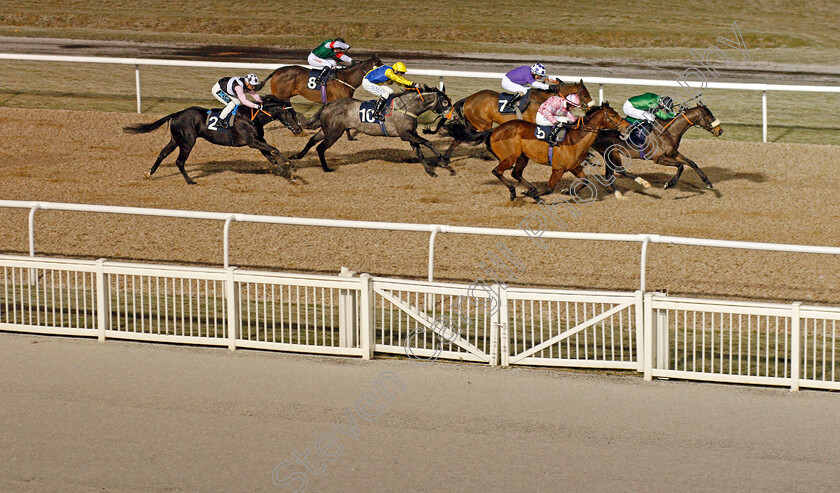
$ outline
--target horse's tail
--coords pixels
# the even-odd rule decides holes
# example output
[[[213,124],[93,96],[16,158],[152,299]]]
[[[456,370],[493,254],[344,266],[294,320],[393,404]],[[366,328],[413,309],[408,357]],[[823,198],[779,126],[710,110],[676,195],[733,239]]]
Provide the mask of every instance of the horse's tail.
[[[181,111],[174,113],[170,114],[154,122],[149,124],[134,124],[123,127],[124,132],[131,134],[136,134],[147,133],[153,131],[157,129],[170,120],[174,117],[181,113]]]
[[[321,124],[320,117],[323,110],[325,106],[322,106],[309,120],[302,125],[303,128],[308,129],[317,129],[321,128]]]
[[[487,140],[494,129],[490,129],[482,132],[475,132],[469,129],[467,125],[458,121],[451,121],[446,124],[446,130],[449,136],[460,142],[474,145]]]
[[[484,138],[484,143],[487,149],[492,155],[498,159],[500,159],[499,157],[493,150],[490,142],[492,133],[492,129],[489,130],[484,132],[482,132],[482,134],[486,134]]]
[[[285,68],[286,67],[279,67],[273,71],[258,84],[254,87],[254,91],[257,92],[263,88],[268,81],[281,70]]]

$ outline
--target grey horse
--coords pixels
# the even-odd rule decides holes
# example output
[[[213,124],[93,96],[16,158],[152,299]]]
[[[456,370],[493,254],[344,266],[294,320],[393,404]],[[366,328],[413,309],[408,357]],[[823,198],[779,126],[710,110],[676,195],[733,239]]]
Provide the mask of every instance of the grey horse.
[[[362,101],[350,97],[326,103],[303,127],[320,130],[312,136],[302,151],[289,158],[294,160],[303,158],[312,147],[320,142],[316,149],[318,153],[322,167],[325,172],[333,171],[326,163],[324,152],[339,140],[346,130],[354,129],[361,133],[374,136],[398,137],[411,144],[429,176],[436,176],[435,165],[448,169],[452,175],[456,172],[450,166],[442,163],[440,151],[436,150],[430,141],[417,134],[417,117],[423,113],[430,110],[441,115],[451,110],[452,103],[448,96],[438,89],[426,86],[422,89],[410,90],[394,97],[390,115],[385,116],[382,124],[373,121],[370,111],[361,110]],[[435,164],[427,162],[420,147],[422,145],[432,150],[438,160]]]

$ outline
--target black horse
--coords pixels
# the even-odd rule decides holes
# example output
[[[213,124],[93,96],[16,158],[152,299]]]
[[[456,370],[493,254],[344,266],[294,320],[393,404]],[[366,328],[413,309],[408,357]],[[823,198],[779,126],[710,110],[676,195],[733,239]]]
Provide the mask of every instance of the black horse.
[[[131,134],[148,133],[162,126],[165,122],[170,122],[171,140],[161,151],[150,171],[146,175],[147,179],[155,172],[163,160],[177,148],[181,150],[175,163],[188,184],[196,184],[185,171],[184,165],[198,137],[218,145],[239,147],[248,146],[259,150],[273,166],[272,172],[294,180],[293,169],[289,160],[282,156],[276,148],[268,144],[264,138],[264,125],[278,119],[296,135],[302,132],[294,110],[288,100],[282,100],[272,96],[266,96],[259,111],[241,105],[228,132],[216,130],[212,119],[208,122],[208,108],[192,107],[166,116],[150,124],[135,124],[124,127],[124,131]],[[283,160],[283,166],[278,162],[277,157]]]

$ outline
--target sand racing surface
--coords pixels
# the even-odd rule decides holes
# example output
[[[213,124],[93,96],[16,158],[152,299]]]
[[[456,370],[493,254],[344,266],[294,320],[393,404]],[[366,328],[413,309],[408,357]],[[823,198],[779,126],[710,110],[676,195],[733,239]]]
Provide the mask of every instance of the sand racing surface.
[[[295,184],[266,172],[263,158],[255,149],[218,147],[199,140],[186,166],[198,185],[188,186],[174,166],[174,153],[150,180],[143,177],[170,136],[166,127],[145,135],[127,135],[120,130],[125,124],[152,121],[161,115],[8,109],[0,109],[0,129],[7,138],[0,150],[0,195],[3,199],[33,200],[276,215],[515,228],[540,207],[527,198],[510,201],[506,190],[490,172],[495,163],[481,147],[461,147],[454,157],[455,177],[441,169],[437,178],[427,176],[408,145],[398,139],[361,136],[356,142],[341,140],[326,153],[335,173],[323,173],[314,151],[297,164],[301,181]],[[554,230],[652,234],[840,246],[840,208],[838,204],[840,147],[797,144],[762,144],[717,141],[700,129],[689,132],[704,139],[686,141],[681,150],[703,168],[717,188],[705,191],[698,177],[687,168],[677,189],[660,189],[674,169],[634,160],[629,169],[656,183],[649,191],[624,178],[618,181],[630,199],[621,203],[601,189],[601,200],[578,207],[577,214],[558,206]],[[840,272],[840,260],[827,256],[652,245],[649,258],[648,289],[691,294],[836,303],[840,300],[840,289],[834,281]],[[233,224],[231,263],[285,271],[337,273],[341,266],[378,275],[425,278],[428,234]],[[41,255],[79,256],[150,262],[183,262],[218,265],[222,262],[222,223],[197,220],[142,218],[96,214],[41,211],[36,214],[36,252]],[[526,266],[513,284],[605,289],[637,289],[639,280],[639,244],[552,241],[544,251],[534,240],[505,238],[501,243]],[[440,234],[436,248],[435,279],[469,282],[487,277],[479,266],[498,239]],[[1,210],[0,252],[28,254],[26,210]],[[268,127],[267,140],[288,155],[302,148],[308,136],[295,136],[275,122]],[[524,176],[542,183],[548,179],[548,168],[531,163]],[[557,192],[546,199],[549,204],[563,197]],[[435,144],[442,150],[450,141],[439,139]],[[569,175],[560,184],[568,187]]]

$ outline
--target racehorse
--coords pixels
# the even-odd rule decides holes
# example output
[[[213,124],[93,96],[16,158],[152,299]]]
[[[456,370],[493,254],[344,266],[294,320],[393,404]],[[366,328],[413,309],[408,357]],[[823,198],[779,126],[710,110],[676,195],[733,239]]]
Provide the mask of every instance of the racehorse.
[[[166,116],[150,124],[135,124],[124,127],[124,132],[132,134],[147,133],[155,130],[170,121],[171,140],[161,151],[150,171],[146,175],[147,179],[155,172],[163,160],[177,148],[181,149],[175,163],[188,184],[197,184],[186,174],[185,163],[198,137],[218,145],[239,147],[248,146],[259,150],[273,166],[272,172],[294,180],[291,164],[276,148],[268,144],[264,138],[264,125],[278,119],[296,135],[302,132],[294,110],[288,100],[281,100],[268,95],[263,101],[262,108],[257,111],[240,105],[239,111],[228,131],[219,131],[215,126],[219,118],[211,115],[208,121],[208,109],[199,107],[191,107]],[[278,157],[284,161],[284,167],[277,161]]]
[[[599,131],[603,129],[618,129],[623,131],[629,128],[629,123],[625,120],[606,102],[600,106],[592,108],[568,130],[564,140],[550,152],[549,143],[535,138],[536,124],[519,120],[510,121],[482,133],[490,135],[484,139],[487,147],[501,161],[491,172],[509,188],[511,201],[516,197],[515,187],[502,173],[515,165],[522,170],[530,160],[552,167],[547,188],[542,190],[513,173],[513,176],[530,188],[524,195],[535,198],[552,193],[563,174],[570,170],[575,176],[584,180],[582,186],[588,185],[581,164],[589,148],[594,142]],[[577,189],[569,192],[576,193]]]
[[[705,105],[700,104],[691,109],[681,108],[676,117],[670,120],[657,119],[657,127],[644,135],[644,144],[640,147],[641,142],[636,142],[632,136],[626,140],[620,140],[618,131],[602,132],[597,138],[591,148],[603,155],[606,164],[605,175],[611,191],[620,197],[612,172],[617,171],[622,175],[634,180],[647,188],[651,186],[643,179],[626,171],[622,165],[621,155],[631,158],[647,160],[663,165],[676,167],[678,172],[665,184],[664,189],[668,189],[677,184],[686,164],[694,170],[709,189],[714,189],[711,182],[695,162],[682,155],[678,150],[682,136],[690,128],[696,125],[706,130],[716,137],[723,133],[720,123]]]
[[[290,159],[302,159],[311,148],[318,143],[317,150],[322,168],[326,172],[334,171],[326,165],[324,152],[336,142],[346,130],[353,129],[371,136],[398,137],[410,143],[429,176],[436,176],[434,165],[427,163],[419,145],[427,146],[433,152],[440,163],[441,155],[434,147],[431,142],[417,134],[417,117],[428,110],[440,114],[451,110],[452,104],[448,96],[438,89],[426,86],[421,89],[406,91],[392,99],[392,113],[384,118],[381,124],[372,120],[370,112],[361,110],[362,101],[347,98],[327,103],[304,125],[305,128],[320,129],[316,134],[312,136],[302,151]],[[447,165],[437,164],[455,174],[454,170]]]
[[[514,113],[500,113],[499,108],[499,92],[491,90],[482,90],[456,102],[454,106],[456,116],[467,124],[467,130],[474,132],[481,132],[491,129],[494,123],[501,124],[519,117]],[[553,85],[550,90],[531,89],[530,94],[530,103],[521,115],[521,119],[530,122],[534,122],[539,106],[549,98],[555,95],[564,97],[577,93],[582,105],[589,107],[595,106],[588,90],[581,79],[579,83]],[[444,162],[448,162],[455,148],[462,143],[456,138],[444,154]],[[442,120],[436,129],[427,133],[437,133],[441,127],[446,127],[446,122]]]
[[[286,101],[296,94],[316,103],[322,103],[322,96],[319,87],[311,87],[309,80],[309,71],[306,67],[294,65],[282,67],[274,70],[255,90],[262,88],[265,84],[270,83],[271,95]],[[335,78],[328,80],[326,88],[327,102],[353,96],[355,90],[361,85],[362,80],[367,72],[383,65],[382,61],[374,54],[372,57],[346,68],[335,69]]]

